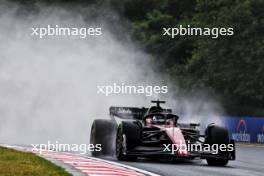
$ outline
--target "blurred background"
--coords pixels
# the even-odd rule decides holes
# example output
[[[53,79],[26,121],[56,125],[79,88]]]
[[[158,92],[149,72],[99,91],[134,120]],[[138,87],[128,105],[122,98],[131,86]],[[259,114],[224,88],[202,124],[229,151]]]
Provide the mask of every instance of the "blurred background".
[[[264,0],[239,0],[235,1],[225,0],[210,1],[206,0],[146,0],[142,1],[138,0],[48,0],[44,1],[36,0],[21,1],[17,0],[10,0],[0,2],[0,110],[1,114],[0,133],[0,140],[13,143],[44,142],[50,140],[57,140],[69,142],[87,142],[90,130],[89,126],[94,118],[108,116],[108,107],[112,105],[127,106],[148,106],[150,99],[160,98],[168,101],[170,107],[176,110],[175,112],[186,119],[191,119],[206,124],[210,122],[218,122],[217,118],[224,115],[229,116],[264,116],[264,110]],[[142,96],[120,96],[106,97],[102,95],[96,95],[96,85],[112,84],[112,82],[141,85],[169,85],[169,95],[148,97]],[[103,36],[84,39],[58,38],[47,38],[43,39],[35,38],[30,35],[32,27],[43,27],[57,24],[61,26],[84,27],[102,27]],[[167,36],[162,36],[163,28],[171,28],[179,25],[197,27],[217,27],[234,28],[234,36],[219,36],[216,40],[209,36],[177,36],[173,39]]]
[[[165,78],[169,80],[180,88],[182,93],[189,94],[194,90],[204,90],[217,97],[228,114],[233,115],[264,115],[264,37],[264,0],[239,0],[235,1],[223,0],[218,1],[196,0],[167,0],[163,1],[155,0],[126,0],[122,1],[114,0],[101,1],[95,0],[52,0],[44,2],[48,5],[56,5],[69,7],[76,6],[85,17],[86,12],[84,6],[98,6],[105,9],[99,12],[103,14],[108,14],[108,19],[114,23],[118,24],[121,17],[123,25],[130,33],[132,37],[130,39],[138,43],[145,51],[151,55],[151,65]],[[216,39],[204,36],[179,36],[173,39],[161,35],[163,27],[177,27],[179,24],[200,27],[230,27],[234,28],[234,36],[221,36]],[[26,9],[34,9],[38,1],[36,0],[31,0],[23,3]],[[114,12],[119,15],[117,19],[115,15],[107,13],[110,11]],[[120,28],[118,25],[112,28]]]

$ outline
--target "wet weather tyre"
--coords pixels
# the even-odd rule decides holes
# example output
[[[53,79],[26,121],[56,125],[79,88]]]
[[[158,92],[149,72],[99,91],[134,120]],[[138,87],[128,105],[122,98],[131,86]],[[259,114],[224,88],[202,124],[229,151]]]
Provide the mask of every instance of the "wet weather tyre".
[[[132,122],[122,122],[119,126],[117,130],[116,141],[116,155],[117,159],[123,161],[127,161],[136,160],[137,158],[137,156],[129,154],[130,155],[127,155],[127,151],[132,149],[138,145],[140,140],[140,127],[136,124]]]
[[[222,127],[216,126],[208,126],[206,130],[206,134],[205,143],[212,145],[215,144],[229,144],[230,141],[228,131],[227,129]],[[218,158],[206,158],[208,165],[215,166],[223,166],[227,165],[228,161],[229,161],[228,159]],[[226,153],[222,153],[223,155]],[[221,151],[217,151],[220,152],[221,154]]]
[[[116,126],[114,122],[110,120],[100,119],[95,119],[92,125],[90,139],[90,144],[92,144],[95,146],[101,144],[101,150],[95,151],[97,150],[92,151],[91,154],[96,157],[98,156],[113,155],[114,151],[115,131]]]

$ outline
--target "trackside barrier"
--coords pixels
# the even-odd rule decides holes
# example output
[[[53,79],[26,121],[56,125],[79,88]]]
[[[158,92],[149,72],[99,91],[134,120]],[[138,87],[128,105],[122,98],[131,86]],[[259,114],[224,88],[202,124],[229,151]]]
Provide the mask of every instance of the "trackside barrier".
[[[249,142],[256,143],[264,143],[264,117],[225,117],[224,120],[225,125],[228,129],[229,131],[230,137],[236,141],[242,142],[246,142],[251,143]]]

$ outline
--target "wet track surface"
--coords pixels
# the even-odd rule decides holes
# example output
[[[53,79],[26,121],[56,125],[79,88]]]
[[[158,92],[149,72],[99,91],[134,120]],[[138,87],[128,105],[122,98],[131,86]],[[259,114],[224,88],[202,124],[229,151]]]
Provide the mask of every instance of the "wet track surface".
[[[141,159],[135,162],[120,162],[123,164],[129,165],[155,173],[164,176],[205,176],[260,176],[264,176],[264,147],[243,147],[239,146],[241,147],[237,147],[237,159],[234,161],[230,161],[226,167],[218,167],[208,166],[205,160],[200,160],[180,162],[181,161],[171,162],[163,162]],[[116,161],[116,159],[109,159],[113,161]]]

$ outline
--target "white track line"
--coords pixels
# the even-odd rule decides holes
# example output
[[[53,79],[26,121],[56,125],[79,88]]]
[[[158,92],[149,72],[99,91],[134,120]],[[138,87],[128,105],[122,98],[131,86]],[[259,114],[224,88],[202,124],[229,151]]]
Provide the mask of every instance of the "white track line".
[[[89,159],[90,158],[100,161],[109,163],[115,165],[127,168],[133,170],[138,171],[138,172],[146,174],[152,176],[162,176],[148,171],[147,171],[131,166],[123,164],[116,162],[103,159],[96,158],[94,157],[90,157],[89,155]]]

